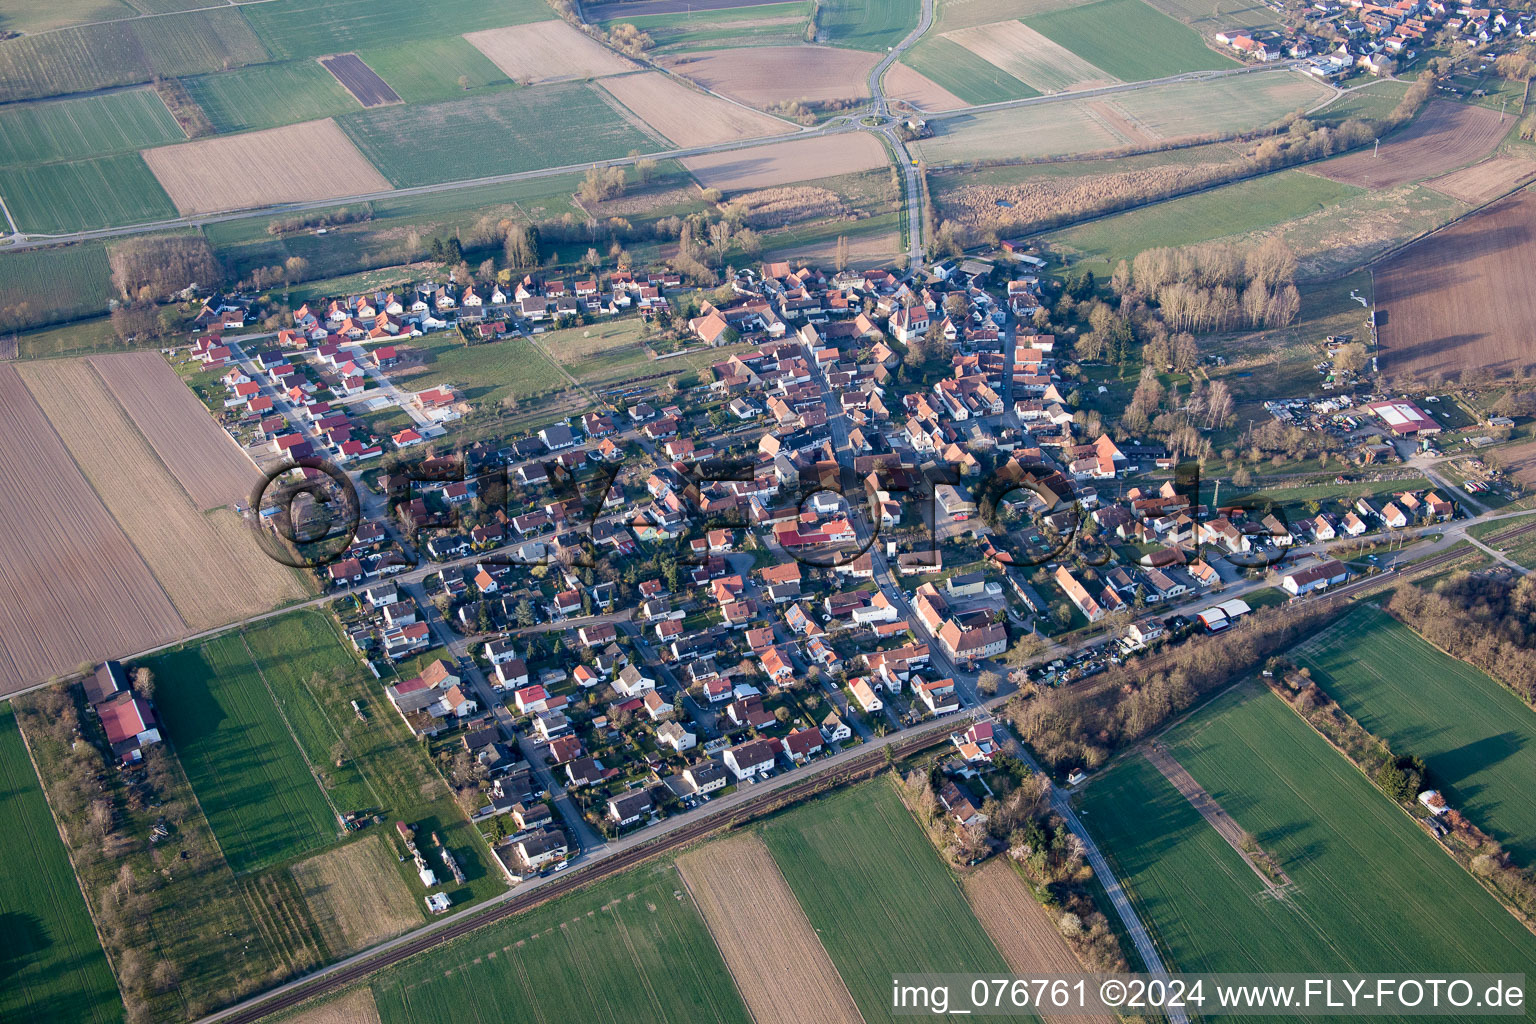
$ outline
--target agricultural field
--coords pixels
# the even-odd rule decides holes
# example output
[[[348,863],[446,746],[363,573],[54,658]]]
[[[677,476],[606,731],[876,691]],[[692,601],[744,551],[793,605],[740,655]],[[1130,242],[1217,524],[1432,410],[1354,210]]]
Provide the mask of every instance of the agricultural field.
[[[334,841],[338,829],[332,806],[321,791],[283,716],[275,705],[248,646],[239,634],[226,634],[203,644],[144,659],[156,678],[157,701],[167,733],[231,868],[238,874],[261,868]]]
[[[1142,81],[1195,71],[1231,69],[1239,62],[1208,49],[1199,34],[1139,0],[1101,0],[1027,18],[1024,24],[1100,69],[1123,81]]]
[[[591,1022],[595,1024],[627,1024],[638,1019],[663,1024],[746,1024],[750,1019],[687,889],[671,862],[642,866],[474,933],[392,968],[373,980],[371,988],[383,1024],[456,1024],[478,1007],[493,1006],[499,1019]]]
[[[1408,82],[1396,80],[1376,80],[1364,85],[1351,88],[1337,99],[1308,116],[1315,123],[1339,124],[1352,117],[1382,120],[1391,114],[1412,85]]]
[[[898,63],[890,66],[883,77],[882,86],[886,96],[897,103],[906,103],[926,112],[959,108],[967,106],[968,102],[905,64]]]
[[[10,322],[22,326],[34,325],[105,313],[110,299],[114,297],[105,245],[98,241],[65,246],[34,249],[6,254],[0,261],[0,315],[8,317]]]
[[[762,839],[753,832],[715,841],[678,858],[677,865],[690,894],[699,907],[737,987],[754,1020],[768,1024],[861,1024],[862,1020],[847,989]]]
[[[77,24],[121,18],[132,17],[138,12],[122,0],[60,0],[43,6],[27,0],[4,0],[0,5],[0,30],[31,34],[45,32]]]
[[[104,1024],[124,1019],[117,988],[36,773],[31,763],[9,703],[0,703],[0,821],[6,822],[0,849],[7,870],[0,878],[0,919],[5,925],[0,947],[5,983],[0,989],[0,1019],[19,1020],[46,1018]]]
[[[293,571],[265,556],[236,515],[225,508],[206,515],[195,505],[159,459],[93,367],[114,365],[129,357],[109,356],[91,360],[49,360],[19,365],[19,371],[78,466],[149,567],[187,625],[194,631],[209,628],[307,596]]]
[[[366,949],[423,923],[424,913],[398,872],[396,859],[385,836],[378,833],[293,865],[289,870],[332,955],[341,956]]]
[[[1046,236],[1051,247],[1074,255],[1074,262],[1086,259],[1110,265],[1121,258],[1130,259],[1145,249],[1163,246],[1181,246],[1267,228],[1333,205],[1358,190],[1295,170],[1287,170],[1135,209],[1056,232]]]
[[[598,23],[606,32],[621,24],[631,24],[650,35],[656,44],[650,54],[661,55],[721,47],[794,45],[804,42],[813,4],[808,0],[790,0],[786,2],[757,4],[708,10],[701,4],[687,4],[686,9],[678,10],[676,5],[666,12],[646,13],[659,6],[642,0],[628,0],[621,4],[605,7],[590,7],[585,11],[589,17],[604,17],[615,10],[623,13]]]
[[[733,190],[756,189],[888,166],[890,158],[880,141],[866,132],[848,136],[815,138],[774,143],[746,150],[685,158],[682,163],[704,186]]]
[[[1486,108],[1436,99],[1408,127],[1390,136],[1380,147],[1380,152],[1360,151],[1317,164],[1316,172],[1338,181],[1370,188],[1386,188],[1442,174],[1477,160],[1493,151],[1509,130],[1514,118]]]
[[[827,47],[793,46],[718,50],[672,58],[663,62],[674,72],[689,78],[713,91],[761,108],[794,101],[821,103],[861,99],[869,96],[868,77],[880,58],[870,54]]]
[[[420,40],[358,52],[358,56],[370,67],[407,103],[430,103],[462,97],[467,90],[459,81],[466,78],[470,91],[512,85],[511,80],[482,53],[460,36],[439,39]]]
[[[431,106],[394,106],[365,111],[339,119],[342,127],[369,161],[398,187],[491,176],[552,166],[578,165],[625,155],[630,149],[654,150],[657,144],[615,111],[594,86],[580,83],[560,83],[533,89],[496,91]]]
[[[0,432],[7,440],[0,448],[0,576],[10,597],[0,604],[0,695],[90,662],[142,649],[174,639],[186,627],[142,559],[98,499],[11,364],[0,364]],[[55,514],[37,516],[38,507],[53,509]]]
[[[1080,973],[1083,967],[1062,936],[1051,913],[1035,899],[1026,883],[1005,857],[993,857],[979,868],[966,874],[962,883],[971,908],[1006,961],[1010,970],[1020,976],[1067,975]],[[1113,1015],[1058,1017],[1044,1016],[1048,1024],[1074,1019],[1099,1024],[1114,1024]]]
[[[1427,835],[1279,699],[1254,684],[1229,691],[1164,736],[1171,753],[1279,864],[1294,883],[1280,899],[1262,896],[1266,885],[1167,780],[1140,755],[1124,759],[1089,786],[1080,799],[1085,822],[1109,856],[1174,970],[1187,971],[1266,971],[1281,963],[1297,971],[1408,971],[1430,961],[1448,970],[1498,971],[1536,956],[1536,939]]]
[[[1499,839],[1520,864],[1531,865],[1536,858],[1536,798],[1525,781],[1536,777],[1536,715],[1521,700],[1478,669],[1441,652],[1408,627],[1373,607],[1356,607],[1326,631],[1310,639],[1293,653],[1298,663],[1310,669],[1313,679],[1369,732],[1385,741],[1394,751],[1424,757],[1432,783],[1473,822]]]
[[[686,148],[794,132],[794,126],[767,115],[737,106],[725,100],[694,90],[659,72],[645,72],[605,79],[600,85],[638,117],[678,146]]]
[[[1426,182],[1426,187],[1471,204],[1478,205],[1491,201],[1536,177],[1536,160],[1520,156],[1495,156],[1480,163]]]
[[[945,38],[961,46],[1008,75],[1025,83],[1042,94],[1112,84],[1117,79],[1016,19],[950,32]]]
[[[0,42],[0,103],[149,82],[154,77],[176,77],[205,73],[269,59],[266,51],[238,8],[215,7],[204,10],[149,19],[116,21],[72,27],[40,35],[28,35]]]
[[[1038,91],[944,36],[930,34],[904,53],[902,62],[969,104],[984,104],[1039,95]]]
[[[0,107],[0,167],[86,158],[115,152],[132,151],[186,138],[161,99],[151,88],[126,90],[87,97],[20,104]]]
[[[1391,377],[1409,374],[1455,376],[1467,367],[1479,366],[1500,373],[1524,370],[1534,361],[1523,340],[1536,330],[1536,296],[1528,286],[1526,270],[1536,258],[1536,195],[1528,189],[1410,245],[1374,268],[1377,307],[1385,316],[1380,335],[1382,371]]]
[[[911,973],[1004,972],[1008,967],[967,904],[963,891],[886,779],[877,779],[804,804],[770,821],[762,830],[763,838],[867,1022],[893,1020],[889,1004],[890,976],[895,963]]]
[[[1148,0],[1151,6],[1177,20],[1190,25],[1203,35],[1210,36],[1227,28],[1264,29],[1276,29],[1280,27],[1274,11],[1261,0]]]
[[[144,159],[183,215],[266,206],[279,203],[338,198],[388,191],[390,184],[347,139],[334,120],[318,120],[229,137],[211,138],[145,151]],[[397,107],[351,115],[357,117],[393,112]],[[313,158],[315,153],[325,153],[323,162]]]
[[[883,53],[900,42],[917,27],[919,18],[920,0],[823,0],[817,7],[815,42]]]
[[[152,445],[155,452],[201,509],[247,500],[260,475],[252,461],[214,421],[157,351],[95,357],[91,363]]]
[[[782,259],[800,263],[830,263],[835,257],[839,238],[846,238],[850,268],[866,269],[887,264],[903,251],[900,228],[901,214],[893,212],[858,221],[833,221],[807,225],[797,225],[763,235],[764,258]]]
[[[23,167],[0,168],[0,194],[20,231],[38,234],[64,234],[79,231],[164,220],[176,217],[176,210],[166,193],[138,153],[125,153],[89,159]]]
[[[943,33],[984,24],[994,23],[1011,18],[1025,18],[1076,6],[1093,0],[938,0],[935,25],[933,31]]]
[[[638,66],[561,20],[557,19],[469,33],[463,36],[514,81],[528,85],[578,78],[600,77],[635,70]]]
[[[293,61],[284,63],[268,64],[182,80],[188,93],[207,115],[216,130],[222,133],[274,128],[358,110],[360,104],[342,88],[334,77],[315,61]]]
[[[365,63],[354,53],[349,52],[322,58],[319,64],[354,98],[365,107],[371,107],[401,102],[401,98]]]
[[[352,50],[397,45],[403,40],[451,37],[474,31],[549,19],[552,11],[542,0],[437,0],[429,4],[406,0],[274,0],[244,5],[240,9],[274,58],[311,58],[337,52],[342,46]]]
[[[1252,131],[1274,123],[1290,113],[1312,107],[1333,93],[1330,87],[1306,75],[1282,71],[1199,82],[1184,82],[1127,93],[1114,97],[1114,105],[1151,136],[1167,138]]]

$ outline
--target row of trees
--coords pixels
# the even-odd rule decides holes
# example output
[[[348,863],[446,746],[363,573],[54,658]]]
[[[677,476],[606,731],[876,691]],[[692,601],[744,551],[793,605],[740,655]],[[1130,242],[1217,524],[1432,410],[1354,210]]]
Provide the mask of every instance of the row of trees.
[[[1512,584],[1499,578],[1459,573],[1437,583],[1431,592],[1417,587],[1399,587],[1387,605],[1387,611],[1407,623],[1436,646],[1480,668],[1536,707],[1536,580],[1524,575]]]

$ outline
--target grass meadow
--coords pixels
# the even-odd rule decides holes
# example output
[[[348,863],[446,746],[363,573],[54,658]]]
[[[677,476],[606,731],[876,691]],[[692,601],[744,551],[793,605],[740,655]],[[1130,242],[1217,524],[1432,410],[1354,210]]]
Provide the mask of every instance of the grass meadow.
[[[5,866],[0,881],[0,1020],[53,1019],[104,1024],[124,1019],[118,991],[49,808],[27,753],[10,704],[0,704],[0,820],[6,824],[0,835],[0,860]]]
[[[105,244],[99,242],[85,242],[66,246],[32,249],[7,254],[0,261],[0,309],[7,309],[20,323],[41,324],[105,313],[113,292]]]
[[[471,92],[495,86],[510,86],[511,79],[479,50],[460,36],[439,39],[415,40],[407,43],[382,46],[360,52],[359,57],[367,64],[408,103],[439,102],[463,97],[466,91],[459,83],[460,77],[467,78]]]
[[[114,152],[129,151],[185,140],[185,136],[159,96],[152,89],[142,88],[90,96],[0,107],[0,167],[86,158]]]
[[[267,64],[186,79],[183,83],[219,133],[277,127],[360,110],[362,106],[315,60],[302,60],[283,63]]]
[[[824,0],[819,6],[816,41],[834,45],[883,53],[900,42],[918,25],[920,7],[919,0]]]
[[[653,150],[660,145],[627,122],[586,83],[565,83],[526,89],[496,91],[429,106],[386,106],[349,115],[336,119],[371,163],[398,187],[491,176],[552,166],[576,165],[621,156],[632,149]]]
[[[167,732],[229,864],[238,873],[252,871],[326,844],[338,832],[333,814],[239,634],[227,634],[203,644],[162,655],[147,661],[156,676],[158,699]]]
[[[1008,974],[1006,965],[971,910],[960,887],[887,780],[879,779],[803,804],[764,825],[763,838],[867,1022],[894,1020],[889,1009],[891,972]]]
[[[1450,803],[1500,840],[1520,864],[1530,865],[1536,858],[1536,796],[1529,783],[1536,778],[1536,712],[1477,668],[1441,652],[1411,629],[1376,608],[1360,606],[1294,652],[1299,663],[1309,668],[1315,681],[1370,732],[1387,742],[1395,752],[1423,756],[1429,770],[1431,783],[1445,792]]]
[[[749,1018],[722,959],[674,866],[669,862],[636,868],[443,946],[392,969],[371,983],[382,1024],[456,1024],[469,1020],[583,1021],[592,1024],[625,1024],[641,1020],[658,1024],[746,1024]]]
[[[427,356],[426,373],[409,378],[408,386],[415,391],[446,384],[452,384],[465,399],[484,407],[494,407],[510,396],[523,402],[569,389],[569,383],[532,341],[519,337],[508,337],[498,341],[468,346],[456,335],[411,340],[410,348]]]
[[[1165,15],[1141,0],[1099,0],[1089,3],[1023,19],[1028,26],[1110,74],[1125,81],[1142,81],[1194,71],[1232,68],[1238,63],[1209,49],[1196,31]]]
[[[138,153],[125,153],[69,162],[0,169],[0,192],[19,230],[37,234],[60,234],[176,218],[175,206]]]
[[[1037,96],[1038,91],[957,43],[942,36],[930,34],[903,55],[902,62],[923,74],[933,81],[970,104],[983,104]]]
[[[600,321],[591,325],[550,332],[534,337],[533,342],[552,356],[576,378],[584,383],[599,387],[656,370],[639,337],[641,322],[637,317],[620,320]]]
[[[1219,972],[1270,971],[1280,964],[1293,971],[1413,971],[1433,962],[1437,970],[1497,972],[1536,960],[1536,939],[1421,829],[1279,699],[1253,684],[1229,691],[1164,736],[1165,744],[1190,773],[1278,863],[1296,885],[1282,901],[1264,896],[1264,883],[1155,768],[1137,754],[1121,761],[1093,783],[1080,798],[1085,823],[1106,851],[1174,970]]]

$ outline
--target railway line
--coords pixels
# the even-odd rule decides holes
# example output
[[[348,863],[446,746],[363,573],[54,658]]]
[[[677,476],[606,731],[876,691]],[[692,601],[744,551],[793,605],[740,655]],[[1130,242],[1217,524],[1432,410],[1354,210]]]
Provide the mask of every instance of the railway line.
[[[844,763],[680,827],[654,841],[629,848],[481,910],[432,931],[408,939],[371,955],[365,954],[327,972],[292,983],[270,995],[203,1018],[211,1024],[249,1024],[316,998],[327,995],[423,952],[526,911],[716,832],[728,830],[831,788],[872,777],[891,762],[943,741],[956,723],[967,718],[964,714],[945,718],[943,727],[931,728],[858,755]]]

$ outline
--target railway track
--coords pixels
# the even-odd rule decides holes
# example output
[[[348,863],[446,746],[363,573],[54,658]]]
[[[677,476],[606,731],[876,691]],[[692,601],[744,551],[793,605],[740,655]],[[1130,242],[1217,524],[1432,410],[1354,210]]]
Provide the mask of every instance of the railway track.
[[[423,952],[516,915],[718,831],[730,829],[822,791],[878,774],[888,763],[888,758],[900,759],[941,741],[964,716],[953,716],[943,728],[932,729],[865,753],[835,768],[772,791],[730,809],[683,826],[652,842],[632,847],[530,891],[469,915],[458,921],[332,971],[258,1001],[203,1018],[219,1024],[248,1024],[321,996],[327,995]]]

